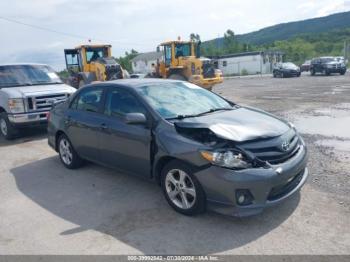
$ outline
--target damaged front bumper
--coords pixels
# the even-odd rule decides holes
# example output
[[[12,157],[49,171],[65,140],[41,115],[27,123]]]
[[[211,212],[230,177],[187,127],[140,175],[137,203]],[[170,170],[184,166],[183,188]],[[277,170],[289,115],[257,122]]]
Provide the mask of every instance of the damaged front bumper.
[[[265,208],[279,203],[293,195],[301,188],[306,181],[308,176],[308,171],[306,167],[307,161],[307,150],[305,146],[301,146],[301,150],[293,158],[282,164],[272,166],[268,168],[253,168],[241,170],[233,170],[215,166],[211,166],[204,170],[200,171],[194,174],[201,184],[206,194],[208,209],[227,215],[243,217],[258,214]]]

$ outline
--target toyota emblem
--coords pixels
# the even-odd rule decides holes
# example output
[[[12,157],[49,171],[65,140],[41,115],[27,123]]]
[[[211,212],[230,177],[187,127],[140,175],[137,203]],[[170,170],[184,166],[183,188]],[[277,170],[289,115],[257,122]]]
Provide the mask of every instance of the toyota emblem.
[[[290,143],[288,141],[284,141],[281,146],[282,150],[284,151],[288,151],[290,147]]]

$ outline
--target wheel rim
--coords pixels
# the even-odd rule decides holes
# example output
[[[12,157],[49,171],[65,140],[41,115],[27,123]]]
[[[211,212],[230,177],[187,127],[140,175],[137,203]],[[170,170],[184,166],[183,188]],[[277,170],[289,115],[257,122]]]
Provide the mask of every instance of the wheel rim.
[[[2,134],[5,136],[8,134],[8,130],[6,121],[3,119],[1,119],[0,122],[0,126]]]
[[[67,140],[67,139],[64,138],[60,140],[59,151],[60,151],[60,155],[62,160],[66,165],[71,165],[73,156],[70,144]]]
[[[177,169],[173,169],[168,172],[166,176],[165,182],[166,192],[169,198],[172,202],[174,204],[178,207],[182,209],[189,209],[195,204],[196,198],[196,192],[193,181],[187,173],[181,170]]]

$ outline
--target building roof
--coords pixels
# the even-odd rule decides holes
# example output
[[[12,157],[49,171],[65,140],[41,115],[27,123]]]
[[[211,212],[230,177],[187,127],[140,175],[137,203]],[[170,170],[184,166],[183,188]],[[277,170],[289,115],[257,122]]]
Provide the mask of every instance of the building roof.
[[[207,56],[208,58],[215,59],[221,59],[237,57],[250,56],[260,55],[265,54],[271,55],[274,54],[283,55],[284,53],[280,51],[255,51],[253,52],[249,52],[239,53],[223,55],[215,56]]]
[[[148,53],[143,53],[139,54],[130,61],[134,62],[141,61],[146,61],[160,59],[162,57],[163,53],[161,52],[146,52]]]

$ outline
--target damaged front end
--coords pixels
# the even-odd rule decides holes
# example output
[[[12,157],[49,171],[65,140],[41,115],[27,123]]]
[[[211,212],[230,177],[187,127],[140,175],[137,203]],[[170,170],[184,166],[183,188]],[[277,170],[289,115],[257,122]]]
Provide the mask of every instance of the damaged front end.
[[[200,152],[201,156],[212,164],[218,166],[231,169],[235,169],[258,168],[258,167],[269,168],[271,165],[266,161],[261,160],[252,153],[248,151],[241,147],[237,142],[219,137],[219,136],[207,127],[194,127],[187,123],[176,122],[174,123],[176,131],[181,135],[189,139],[193,140],[202,144],[210,149],[202,150]]]

